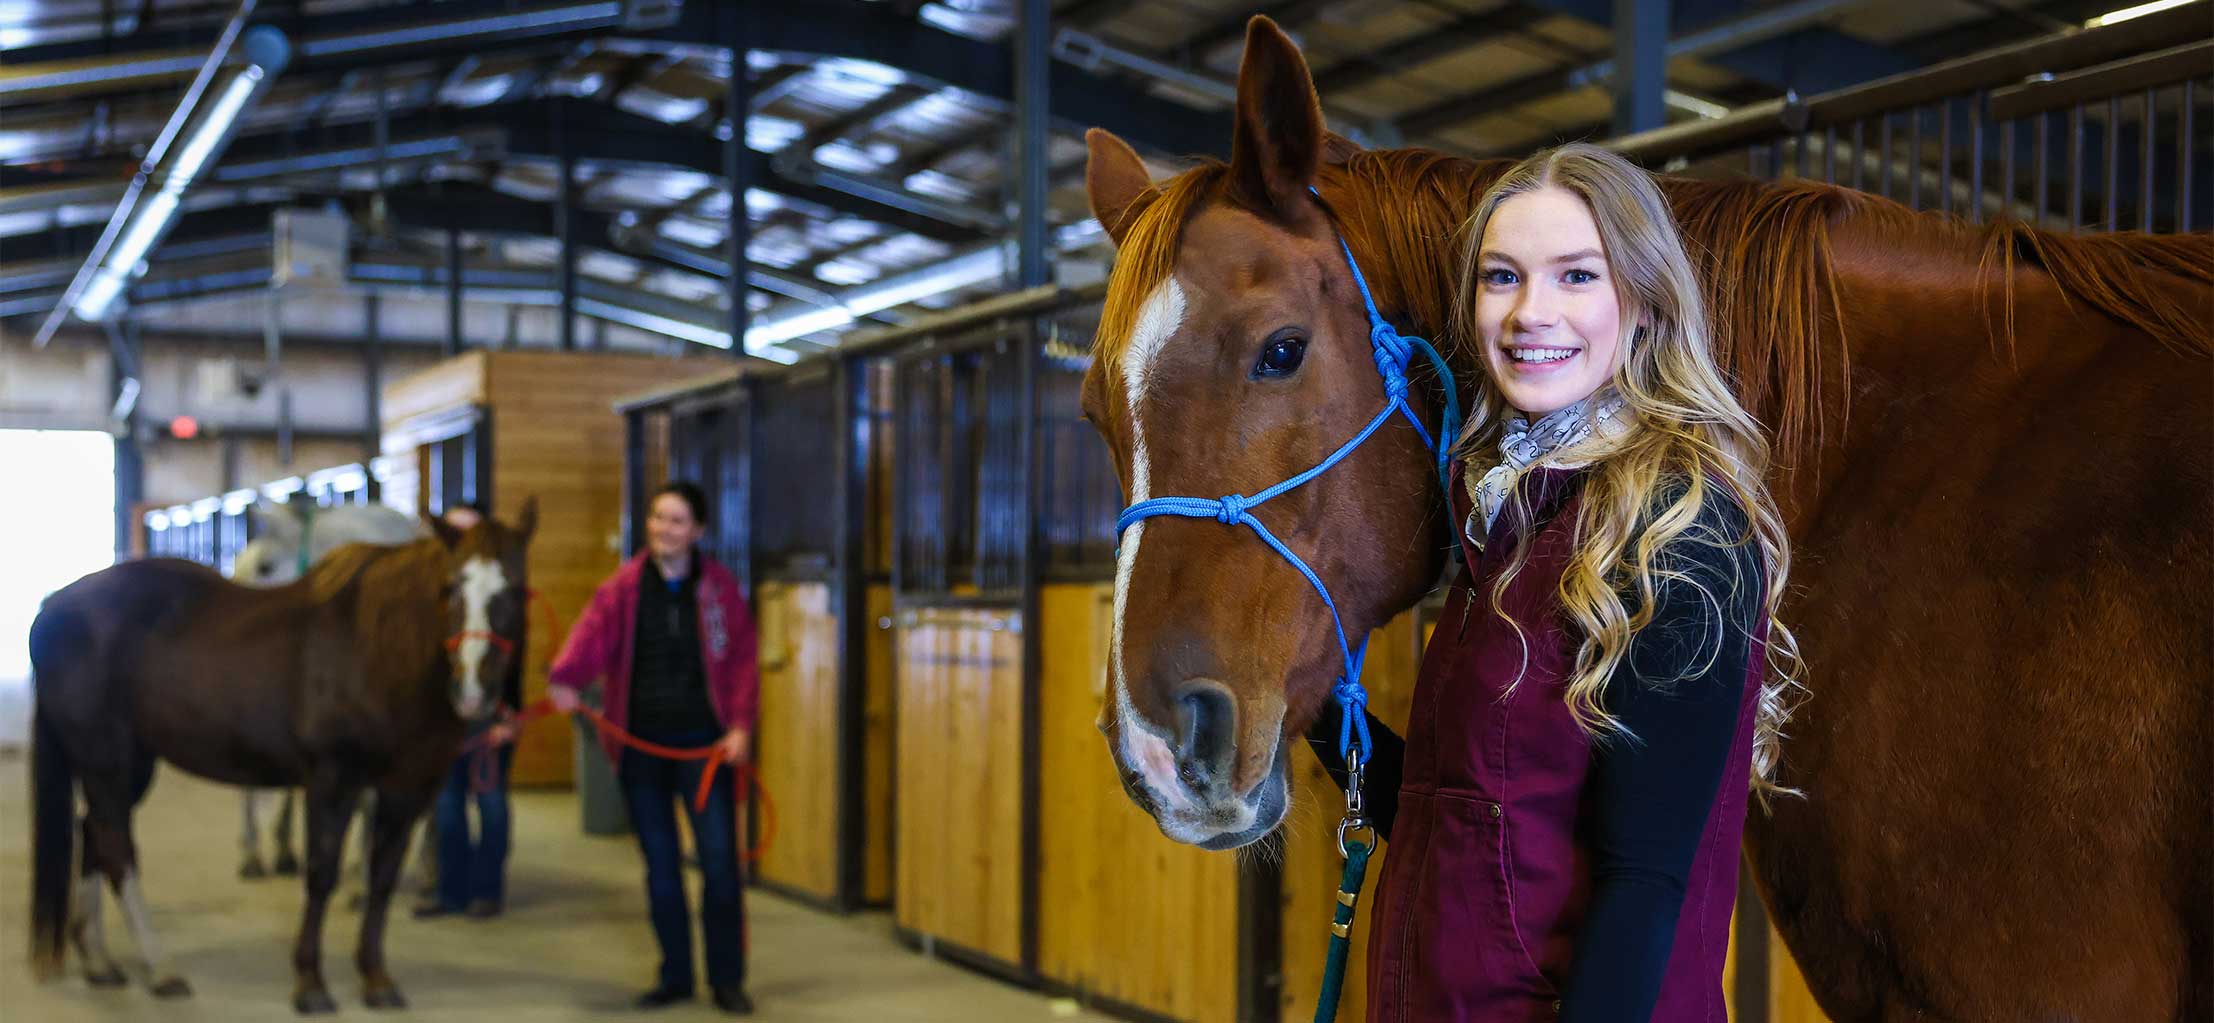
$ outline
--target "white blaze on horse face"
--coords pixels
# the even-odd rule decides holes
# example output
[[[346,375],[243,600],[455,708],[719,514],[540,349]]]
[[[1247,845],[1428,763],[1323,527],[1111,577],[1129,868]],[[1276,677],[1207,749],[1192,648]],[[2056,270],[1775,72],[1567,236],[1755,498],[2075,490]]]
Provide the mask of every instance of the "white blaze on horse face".
[[[490,646],[491,624],[489,618],[489,602],[508,586],[504,571],[496,560],[477,556],[465,563],[461,571],[460,591],[464,610],[463,637],[456,652],[462,672],[462,691],[457,709],[466,717],[475,715],[485,700],[483,681],[480,677],[482,661]]]
[[[1164,738],[1137,715],[1131,705],[1123,652],[1128,593],[1145,526],[1140,520],[1121,537],[1114,597],[1111,649],[1117,713],[1122,717],[1121,737],[1123,766],[1139,771],[1156,795],[1171,805],[1183,802],[1182,786],[1177,783],[1173,754]],[[1187,300],[1173,275],[1160,284],[1141,307],[1132,336],[1123,351],[1120,364],[1129,412],[1132,458],[1131,504],[1150,499],[1149,457],[1141,411],[1155,361],[1182,324]]]

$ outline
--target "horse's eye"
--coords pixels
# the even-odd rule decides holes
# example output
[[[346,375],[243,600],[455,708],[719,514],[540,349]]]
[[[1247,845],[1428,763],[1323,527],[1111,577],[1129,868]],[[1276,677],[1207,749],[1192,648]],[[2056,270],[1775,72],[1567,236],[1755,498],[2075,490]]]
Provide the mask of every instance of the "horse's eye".
[[[1305,338],[1295,337],[1271,339],[1264,347],[1253,371],[1255,378],[1287,377],[1297,371],[1303,360],[1306,343]]]

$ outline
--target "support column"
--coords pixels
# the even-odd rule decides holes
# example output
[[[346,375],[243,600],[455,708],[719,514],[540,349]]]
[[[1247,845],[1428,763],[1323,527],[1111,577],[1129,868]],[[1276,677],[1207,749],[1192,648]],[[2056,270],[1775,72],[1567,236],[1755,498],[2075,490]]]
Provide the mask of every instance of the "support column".
[[[448,332],[443,353],[449,357],[460,355],[464,344],[463,299],[463,264],[459,230],[450,226],[446,229],[446,271]]]
[[[576,249],[574,235],[575,171],[574,158],[565,123],[564,107],[557,104],[553,116],[560,178],[555,212],[556,228],[559,245],[559,346],[564,352],[577,349],[576,326]]]
[[[730,355],[735,358],[746,355],[744,339],[749,328],[750,225],[745,197],[750,184],[746,139],[753,91],[748,74],[747,20],[753,4],[727,0],[716,6],[720,40],[730,53],[729,73],[723,109],[731,129],[724,143],[725,183],[730,199],[726,224],[725,261],[730,270],[726,281],[729,310],[727,327],[731,340]]]
[[[383,351],[381,327],[381,296],[373,292],[364,298],[365,329],[363,337],[365,418],[363,435],[364,465],[381,455],[381,396],[383,365]],[[374,484],[373,472],[370,483]]]
[[[135,511],[143,496],[143,459],[137,440],[139,417],[136,398],[140,385],[138,377],[138,333],[136,325],[127,321],[119,328],[111,327],[110,390],[114,408],[122,412],[117,427],[122,431],[114,440],[114,548],[117,562],[132,557],[132,539],[136,530]]]
[[[1021,0],[1017,30],[1014,34],[1016,112],[1014,125],[1016,230],[1017,253],[1014,285],[1020,289],[1051,283],[1051,257],[1047,239],[1048,135],[1050,36],[1050,6],[1047,0]]]
[[[1615,42],[1614,72],[1610,84],[1613,100],[1613,131],[1617,136],[1664,127],[1671,2],[1667,0],[1613,0],[1613,22]]]

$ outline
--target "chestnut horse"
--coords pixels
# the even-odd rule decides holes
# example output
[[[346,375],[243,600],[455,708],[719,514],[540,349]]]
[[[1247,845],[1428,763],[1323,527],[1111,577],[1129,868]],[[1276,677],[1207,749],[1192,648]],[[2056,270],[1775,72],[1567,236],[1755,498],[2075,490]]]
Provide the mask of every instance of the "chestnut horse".
[[[2214,645],[2214,404],[2209,395],[2214,238],[2045,232],[2015,223],[1979,227],[1825,184],[1663,180],[1709,293],[1722,364],[1779,443],[1775,483],[1797,549],[1794,595],[1784,611],[1802,641],[1809,690],[1784,742],[1778,780],[1804,793],[1752,811],[1745,844],[1760,893],[1823,1009],[1838,1020],[2182,1020],[2214,1015],[2213,693],[2206,654]],[[1349,243],[1384,315],[1402,332],[1438,339],[1462,388],[1481,387],[1480,356],[1448,324],[1460,224],[1504,165],[1416,150],[1364,152],[1325,131],[1308,69],[1294,44],[1266,19],[1253,20],[1239,77],[1232,155],[1155,184],[1130,148],[1098,129],[1088,135],[1090,203],[1119,248],[1085,389],[1086,412],[1113,450],[1127,499],[1252,493],[1315,465],[1384,408],[1365,315],[1338,239]],[[1283,819],[1287,750],[1319,712],[1341,660],[1330,618],[1308,582],[1247,530],[1205,519],[1154,518],[1129,528],[1119,549],[1106,736],[1128,788],[1173,839],[1217,847],[1258,841]],[[1326,582],[1353,640],[1412,605],[1438,580],[1449,545],[1435,464],[1414,430],[1397,421],[1319,478],[1251,510]],[[1437,381],[1418,367],[1411,399],[1435,423]]]
[[[398,1007],[405,1000],[384,967],[383,932],[409,831],[446,777],[470,720],[488,717],[499,706],[497,688],[524,641],[527,548],[537,517],[533,498],[513,528],[488,520],[463,533],[433,521],[435,535],[401,546],[350,545],[333,552],[294,584],[274,589],[245,588],[193,562],[162,558],[123,563],[81,579],[47,598],[29,633],[34,672],[32,960],[42,980],[61,972],[65,937],[74,941],[90,982],[107,987],[124,982],[104,947],[98,874],[107,876],[161,996],[190,993],[160,951],[141,890],[130,818],[160,759],[217,782],[248,787],[303,785],[307,810],[307,898],[294,955],[298,1012],[334,1011],[321,971],[321,928],[352,810],[365,788],[375,792],[369,890],[356,956],[369,1006]],[[77,790],[85,795],[83,868],[71,906]]]

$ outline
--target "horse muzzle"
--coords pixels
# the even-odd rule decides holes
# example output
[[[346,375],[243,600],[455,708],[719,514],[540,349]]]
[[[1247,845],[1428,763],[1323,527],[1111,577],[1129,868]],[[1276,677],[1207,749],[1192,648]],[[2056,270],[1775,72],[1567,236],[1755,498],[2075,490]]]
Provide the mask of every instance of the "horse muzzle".
[[[1101,722],[1125,792],[1154,819],[1165,836],[1175,841],[1216,850],[1236,848],[1261,839],[1281,822],[1289,802],[1283,743],[1278,739],[1260,776],[1240,787],[1240,757],[1235,699],[1225,687],[1209,680],[1196,680],[1179,685],[1172,706],[1176,721],[1172,728],[1162,728],[1137,713],[1124,693],[1118,693],[1116,709]]]

